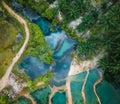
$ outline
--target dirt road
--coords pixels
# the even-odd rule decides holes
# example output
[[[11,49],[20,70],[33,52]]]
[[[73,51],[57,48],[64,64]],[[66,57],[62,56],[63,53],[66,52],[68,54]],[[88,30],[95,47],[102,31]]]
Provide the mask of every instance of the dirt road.
[[[22,24],[23,24],[25,31],[26,36],[24,42],[22,46],[16,55],[13,59],[6,72],[3,76],[0,81],[0,91],[7,85],[9,76],[15,64],[19,59],[23,53],[29,40],[29,35],[30,35],[28,27],[26,22],[22,17],[17,14],[3,1],[2,0],[2,4],[7,11],[16,19]]]

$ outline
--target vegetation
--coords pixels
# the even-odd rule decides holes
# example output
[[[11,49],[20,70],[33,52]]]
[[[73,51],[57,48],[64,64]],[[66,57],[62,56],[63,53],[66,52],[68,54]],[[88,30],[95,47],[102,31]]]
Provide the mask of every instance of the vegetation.
[[[78,31],[81,32],[85,32],[88,28],[91,31],[89,37],[86,39],[80,37],[78,43],[77,48],[79,52],[80,57],[81,56],[85,55],[88,59],[89,58],[94,55],[99,53],[104,49],[106,54],[105,55],[100,61],[99,64],[102,70],[103,69],[105,72],[105,79],[109,81],[115,85],[118,85],[119,87],[120,81],[119,77],[120,73],[120,47],[119,49],[120,45],[120,22],[119,24],[120,16],[120,10],[119,5],[120,7],[120,1],[116,0],[117,1],[113,1],[113,3],[111,6],[107,7],[106,2],[101,6],[101,11],[103,11],[99,14],[98,14],[95,12],[91,12],[83,16],[82,22],[78,27]]]
[[[8,97],[7,95],[3,95],[1,96],[0,97],[0,104],[6,104],[11,101]]]
[[[2,77],[11,61],[14,56],[21,46],[23,42],[24,37],[22,37],[22,38],[19,43],[18,41],[17,43],[16,39],[16,35],[20,32],[21,32],[23,36],[24,31],[23,33],[23,28],[21,28],[21,25],[13,18],[3,9],[4,10],[0,12],[1,13],[0,18],[0,38],[1,36],[0,41],[0,72],[1,70],[0,74],[0,78]]]
[[[105,70],[105,78],[115,84],[120,84],[120,78],[119,80],[120,70],[120,46],[120,41],[119,43],[120,37],[120,26],[119,22],[120,18],[120,10],[119,5],[120,7],[120,2],[117,0],[113,0],[111,5],[110,6],[108,1],[106,1],[96,2],[95,7],[89,6],[90,3],[86,1],[85,5],[84,6],[84,1],[75,0],[77,1],[72,0],[70,5],[68,0],[60,0],[59,3],[59,8],[63,15],[64,19],[62,23],[62,27],[68,34],[70,36],[78,41],[77,49],[79,50],[80,56],[84,55],[88,58],[89,58],[93,55],[97,54],[104,49],[107,53],[104,57],[100,62],[100,67]],[[68,23],[75,19],[76,19],[80,16],[84,16],[82,18],[82,22],[77,28],[79,32],[83,32],[83,36],[84,34],[84,32],[89,29],[90,30],[90,34],[88,38],[86,39],[85,39],[81,37],[79,38],[75,36],[74,30],[71,29],[71,30],[67,28],[66,23]],[[80,4],[82,4],[78,7],[76,6]],[[81,8],[83,9],[78,9]],[[99,15],[98,13],[99,11]]]
[[[108,10],[109,11],[105,13],[107,14],[101,16],[97,24],[96,25],[97,30],[96,30],[94,34],[100,35],[100,31],[101,32],[101,36],[103,37],[105,41],[104,43],[104,47],[107,53],[103,59],[101,59],[100,64],[101,68],[105,70],[105,78],[109,81],[117,85],[119,85],[120,83],[119,74],[120,76],[120,22],[119,24],[120,16],[120,10],[119,5],[120,7],[120,1],[119,1],[115,3],[113,7]]]
[[[33,23],[29,23],[30,34],[30,38],[27,49],[27,55],[29,55],[37,57],[42,61],[47,63],[50,64],[51,63],[53,59],[52,58],[52,53],[53,53],[49,46],[46,44],[43,34],[40,29],[37,25]]]
[[[46,44],[43,34],[40,29],[36,24],[32,23],[27,20],[26,20],[28,24],[30,32],[30,39],[26,49],[24,53],[18,63],[15,65],[14,70],[13,70],[15,74],[19,76],[20,79],[24,79],[26,82],[31,80],[32,83],[32,80],[28,77],[27,76],[24,72],[24,74],[17,70],[16,70],[18,65],[26,55],[29,55],[39,58],[39,60],[45,62],[49,64],[51,63],[53,59],[52,58],[52,53],[53,53],[49,46]],[[46,75],[44,76],[50,77],[51,75],[51,73],[49,73]],[[40,79],[45,77],[43,76],[41,76]],[[34,80],[39,80],[39,78],[38,78]]]
[[[26,55],[31,55],[39,58],[40,60],[50,64],[52,61],[52,52],[51,50],[46,43],[44,39],[44,37],[41,31],[38,26],[32,23],[28,22],[28,25],[30,29],[30,39],[27,47],[24,54],[23,54],[21,59],[20,59],[18,63],[16,63],[16,64],[13,71],[17,76],[18,74],[19,79],[24,79],[25,83],[26,81],[28,85],[28,89],[29,87],[30,91],[36,89],[41,86],[36,86],[36,85],[39,81],[43,81],[44,82],[44,86],[41,87],[47,86],[50,79],[53,74],[52,72],[45,74],[47,75],[41,76],[39,77],[34,80],[34,81],[29,78],[25,73],[21,73],[20,71],[16,70],[17,68],[17,66],[22,58]],[[16,25],[16,24],[9,23],[6,19],[8,18],[3,19],[5,18],[2,17],[0,18],[2,22],[0,22],[1,30],[0,30],[2,34],[1,35],[5,34],[3,35],[5,36],[0,36],[2,37],[0,41],[3,45],[0,45],[4,48],[0,48],[1,53],[2,52],[5,50],[6,52],[8,47],[9,55],[9,57],[11,56],[11,59],[10,62],[15,54],[17,53],[16,49],[14,53],[13,56],[10,55],[14,50],[13,49],[13,45],[17,44],[16,43],[16,33],[18,33],[18,30],[16,29],[17,28],[19,28]],[[8,59],[8,53],[6,53],[6,57],[0,54],[0,57],[6,58],[7,58],[7,61],[9,61]],[[5,69],[8,67],[5,65],[7,67],[0,69],[1,71],[1,76],[3,75],[2,70],[3,69],[3,70],[5,73]],[[4,102],[4,95],[3,97],[2,95],[1,100],[3,99]],[[1,66],[2,64],[3,66],[3,62],[1,61]],[[14,21],[13,21],[13,23],[18,23]],[[4,40],[8,39],[8,42]],[[0,60],[3,60],[1,58],[0,58]],[[15,28],[14,26],[15,26],[17,27]],[[10,52],[11,50],[11,53]]]
[[[72,1],[66,0],[58,0],[59,4],[59,8],[61,12],[62,12],[64,17],[64,21],[67,23],[71,22],[71,21],[76,19],[80,17],[79,16],[86,12],[91,8],[90,3],[91,2],[80,0],[70,0]]]
[[[35,2],[34,0],[25,0],[27,1],[21,0],[15,0],[17,1],[25,6],[28,6],[29,3],[29,6],[42,16],[47,18],[48,20],[52,20],[54,17],[55,13],[53,9],[54,8],[49,8],[49,3],[45,0],[39,0],[39,2]],[[26,4],[26,2],[27,2],[27,3]]]
[[[77,44],[77,48],[79,52],[80,57],[84,56],[86,59],[87,57],[87,59],[92,57],[97,54],[100,46],[99,46],[101,42],[102,44],[102,40],[99,39],[99,38],[91,36],[91,37],[86,40],[84,40],[80,42]]]
[[[87,14],[82,17],[82,23],[80,25],[79,24],[77,28],[79,32],[83,32],[88,29],[90,29],[90,27],[94,24],[96,19],[97,19],[98,14],[96,10],[95,10],[91,11],[91,12]]]
[[[27,85],[30,91],[30,92],[35,90],[41,87],[49,86],[48,85],[50,80],[53,75],[53,72],[49,72],[43,76],[40,76],[33,80],[29,79],[27,79]],[[44,84],[42,86],[40,85],[37,86],[38,83],[42,83],[43,81]]]
[[[48,3],[51,4],[56,0],[47,0]]]

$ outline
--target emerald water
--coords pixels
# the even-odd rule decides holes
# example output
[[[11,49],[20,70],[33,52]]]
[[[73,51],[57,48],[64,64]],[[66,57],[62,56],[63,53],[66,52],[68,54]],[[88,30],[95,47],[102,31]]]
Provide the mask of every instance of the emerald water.
[[[104,104],[120,104],[120,89],[115,89],[111,84],[104,80],[104,82],[103,80],[97,88],[97,92],[101,100],[101,103]]]
[[[49,35],[50,33],[50,27],[49,29],[50,25],[50,22],[43,18],[39,17],[38,19],[32,21],[35,23],[39,26],[40,26],[41,29],[44,35]]]
[[[22,96],[15,101],[9,104],[32,104],[32,102],[28,99],[25,97]]]
[[[64,92],[58,92],[53,96],[52,100],[52,104],[66,104],[66,93]]]
[[[99,97],[101,101],[101,104],[119,104],[120,100],[120,89],[115,89],[111,84],[104,80],[97,86],[96,90]],[[85,86],[84,91],[86,98],[86,104],[98,104],[98,103],[97,99],[93,90],[93,86],[95,82],[99,79],[99,70],[95,69],[89,71],[89,75]],[[85,77],[86,73],[87,72],[82,72],[84,73],[81,73],[72,77],[71,84],[70,83],[71,89],[73,104],[83,104],[83,100],[81,92]]]
[[[67,76],[69,71],[72,59],[70,55],[70,54],[74,49],[76,42],[70,38],[66,35],[65,31],[61,30],[57,30],[56,32],[51,32],[49,27],[51,23],[46,19],[40,16],[35,12],[32,10],[28,8],[25,8],[14,1],[14,5],[13,6],[16,10],[20,12],[26,17],[30,20],[38,25],[42,31],[44,35],[46,42],[51,48],[54,52],[53,56],[54,60],[54,62],[52,63],[52,67],[54,74],[53,78],[51,79],[50,86],[60,86],[65,85]],[[49,68],[51,65],[41,62],[35,57],[30,56],[26,56],[21,62],[19,66],[20,69],[24,69],[25,71],[30,77],[35,78],[38,76],[46,74],[48,71],[49,73]],[[102,104],[119,104],[120,102],[120,90],[115,89],[112,85],[107,82],[103,80],[97,87],[97,93],[100,99],[101,103]],[[83,104],[83,99],[81,91],[84,83],[87,72],[83,72],[76,75],[72,76],[70,85],[72,97],[72,100],[73,104]],[[93,86],[94,84],[99,78],[100,77],[98,73],[99,70],[95,69],[89,71],[88,79],[87,80],[84,89],[84,91],[86,99],[86,103],[89,104],[98,104],[98,103],[97,99],[93,90]],[[50,96],[51,91],[49,87],[44,87],[46,88],[38,89],[35,91],[30,93],[30,94],[36,102],[38,104],[48,104],[49,94]],[[66,92],[56,92],[52,99],[52,104],[66,104]],[[20,97],[19,99],[12,104],[31,104],[28,99]]]
[[[21,70],[25,69],[25,71],[27,74],[28,75],[32,78],[34,79],[35,78],[38,76],[44,75],[45,74],[50,71],[50,65],[40,61],[40,60],[35,57],[30,56],[26,56],[19,65],[19,69],[21,69]]]
[[[84,80],[85,76],[86,76],[86,72],[83,72],[83,73],[72,76],[72,79],[70,84],[72,97],[73,104],[83,104],[83,100],[81,92]]]
[[[91,101],[91,104],[98,104],[96,97],[93,90],[93,86],[95,82],[99,79],[99,74],[97,69],[93,69],[95,70],[90,70],[90,72],[88,73],[90,73],[88,77],[88,79],[86,83],[85,90],[84,91],[86,95],[86,103],[89,104]]]
[[[50,88],[48,87],[44,87],[46,88],[39,89],[31,93],[31,95],[36,102],[38,104],[48,104],[49,96],[51,92]]]

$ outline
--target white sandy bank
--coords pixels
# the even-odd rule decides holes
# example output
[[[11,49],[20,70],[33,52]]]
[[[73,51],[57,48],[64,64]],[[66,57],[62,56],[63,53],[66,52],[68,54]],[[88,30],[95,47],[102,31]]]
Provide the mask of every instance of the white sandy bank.
[[[96,67],[99,59],[103,56],[101,54],[96,57],[93,57],[93,59],[89,60],[82,61],[78,63],[76,57],[76,55],[74,58],[71,64],[69,74],[68,72],[68,76],[74,75],[80,73],[84,71],[89,70]]]

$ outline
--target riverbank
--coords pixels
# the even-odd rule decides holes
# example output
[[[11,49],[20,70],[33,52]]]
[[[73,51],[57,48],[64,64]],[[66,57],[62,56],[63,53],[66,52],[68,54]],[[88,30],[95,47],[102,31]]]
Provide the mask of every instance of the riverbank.
[[[90,70],[91,69],[97,67],[98,63],[98,62],[102,57],[102,56],[100,53],[98,56],[94,57],[91,59],[82,61],[78,61],[77,56],[74,57],[70,67],[70,72],[69,70],[68,76],[75,75],[84,71]]]

